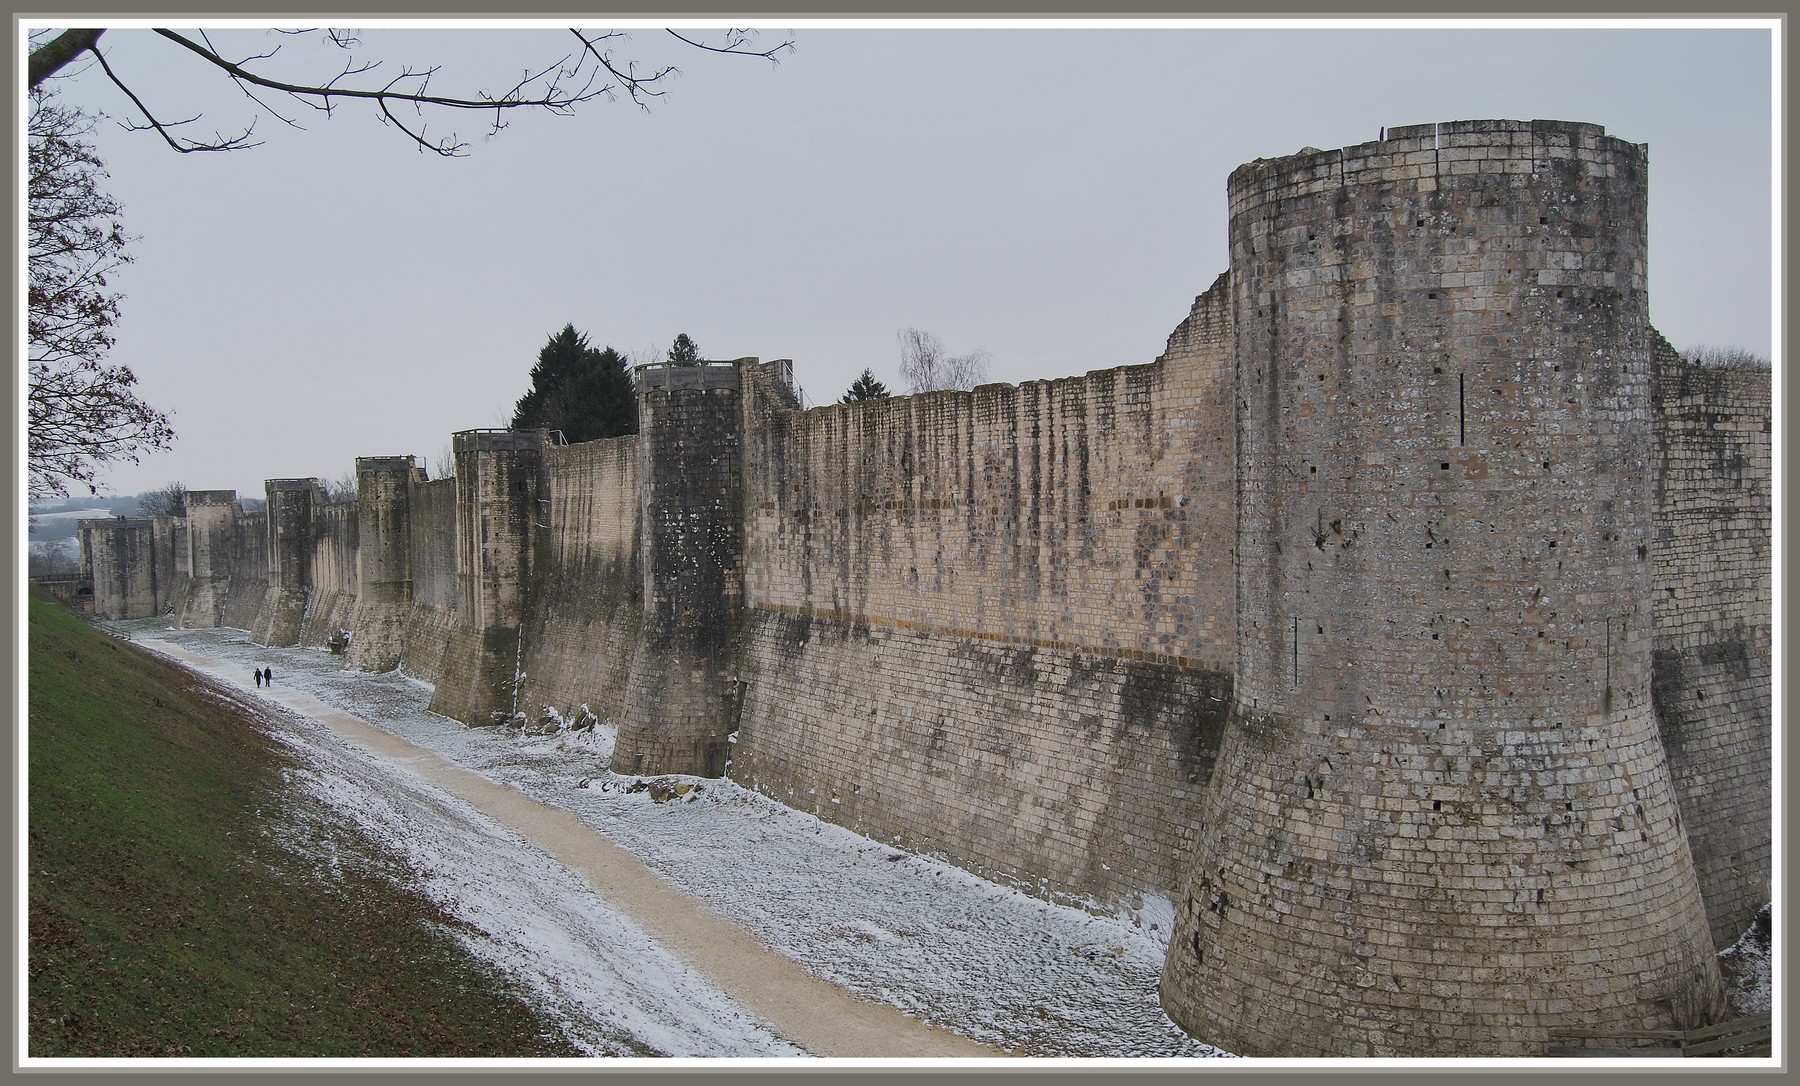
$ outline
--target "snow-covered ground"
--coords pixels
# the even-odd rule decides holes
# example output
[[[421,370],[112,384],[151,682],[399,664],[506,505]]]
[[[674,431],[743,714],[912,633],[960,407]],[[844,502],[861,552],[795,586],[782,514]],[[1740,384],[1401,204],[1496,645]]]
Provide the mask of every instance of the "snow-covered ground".
[[[399,674],[373,675],[340,671],[340,659],[320,649],[273,649],[251,644],[236,630],[175,631],[159,620],[114,624],[139,640],[163,640],[234,667],[248,688],[251,666],[272,666],[277,684],[309,694],[476,773],[576,815],[680,890],[743,928],[814,975],[962,1035],[1027,1057],[1178,1060],[1226,1055],[1185,1035],[1161,1012],[1155,993],[1173,910],[1153,899],[1134,916],[1102,916],[1045,902],[978,878],[936,859],[904,853],[722,781],[675,777],[648,781],[609,773],[613,735],[581,712],[547,734],[465,726],[427,711],[430,687]],[[347,743],[320,723],[285,712],[283,738],[306,766],[291,779],[407,859],[425,892],[469,926],[459,933],[467,945],[526,989],[577,1045],[596,1055],[662,1054],[754,1059],[803,1056],[600,897],[580,876],[463,802]],[[1771,1010],[1770,942],[1765,924],[1721,957],[1735,1014]]]
[[[300,767],[285,772],[285,783],[321,801],[337,824],[347,823],[404,860],[432,899],[465,926],[449,929],[472,953],[505,973],[582,1051],[595,1056],[801,1056],[805,1054],[780,1039],[595,894],[575,875],[462,801],[347,744],[327,726],[246,694],[237,699],[248,711],[278,724],[274,735],[295,757]],[[295,821],[309,806],[296,803],[268,822],[296,856],[310,856],[321,877],[327,880],[344,861],[329,849],[330,829]]]
[[[252,665],[272,667],[277,685],[296,689],[547,804],[566,809],[630,852],[662,878],[823,979],[964,1036],[1031,1057],[1180,1059],[1224,1054],[1187,1036],[1163,1015],[1155,995],[1168,929],[1168,903],[1151,902],[1135,917],[1097,916],[994,885],[935,859],[907,854],[790,809],[725,781],[678,778],[683,796],[608,772],[613,737],[604,726],[534,736],[512,729],[473,729],[427,711],[430,687],[397,674],[373,675],[340,671],[341,659],[321,650],[263,648],[234,630],[177,631],[148,619],[119,625],[139,640],[161,639],[236,668],[247,688]],[[598,1055],[661,1054],[756,1058],[803,1055],[742,1011],[595,893],[581,877],[457,799],[337,738],[330,728],[284,713],[282,737],[306,765],[292,779],[409,860],[424,891],[468,925],[463,940],[531,993],[577,1044]]]

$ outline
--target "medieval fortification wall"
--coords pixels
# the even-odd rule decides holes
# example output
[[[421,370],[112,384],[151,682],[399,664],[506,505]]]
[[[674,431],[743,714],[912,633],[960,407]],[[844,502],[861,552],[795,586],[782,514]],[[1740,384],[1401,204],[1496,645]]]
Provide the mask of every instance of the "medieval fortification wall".
[[[1222,290],[1203,296],[1161,362],[1071,378],[776,414],[752,432],[745,468],[746,567],[740,731],[732,774],[744,784],[870,835],[948,857],[971,870],[1038,890],[1116,902],[1147,893],[1171,896],[1188,813],[1209,773],[1229,692],[1233,640],[1231,393],[1218,365],[1226,345]]]
[[[643,582],[638,555],[640,514],[638,445],[634,438],[624,437],[545,449],[548,489],[541,563],[526,616],[518,708],[535,725],[623,720],[629,673],[638,642]]]
[[[1239,445],[1237,686],[1224,748],[1198,816],[1199,834],[1163,983],[1165,1007],[1178,1022],[1237,1051],[1274,1051],[1301,1020],[1326,1050],[1354,1055],[1406,1050],[1476,1054],[1499,1032],[1523,1039],[1549,1017],[1648,1023],[1703,1014],[1718,987],[1713,943],[1651,703],[1651,355],[1645,286],[1645,151],[1588,125],[1490,123],[1399,129],[1381,143],[1244,165],[1230,184]]]
[[[1650,545],[1653,617],[1652,694],[1716,943],[1726,945],[1740,935],[1743,917],[1771,899],[1772,730],[1770,726],[1772,580],[1771,391],[1767,372],[1700,367],[1682,360],[1659,335],[1654,338],[1651,391],[1655,412],[1651,456],[1655,512]]]
[[[410,456],[361,458],[356,504],[327,505],[316,480],[270,480],[266,513],[244,515],[227,491],[191,503],[166,573],[155,573],[156,524],[106,521],[82,532],[99,613],[120,618],[160,606],[149,580],[163,576],[178,623],[240,626],[267,644],[315,644],[347,628],[349,667],[401,670],[435,684],[433,709],[469,724],[618,727],[615,772],[718,774],[862,832],[1048,897],[1108,909],[1173,904],[1163,1006],[1196,1036],[1247,1055],[1538,1054],[1552,1027],[1662,1028],[1696,1024],[1718,1007],[1716,949],[1739,934],[1770,895],[1770,410],[1768,373],[1698,367],[1676,356],[1647,323],[1644,149],[1581,123],[1466,122],[1392,130],[1376,143],[1249,164],[1230,178],[1232,268],[1200,296],[1157,361],[1069,378],[799,410],[785,360],[639,369],[639,435],[560,447],[543,432],[455,434],[456,477],[430,481]]]

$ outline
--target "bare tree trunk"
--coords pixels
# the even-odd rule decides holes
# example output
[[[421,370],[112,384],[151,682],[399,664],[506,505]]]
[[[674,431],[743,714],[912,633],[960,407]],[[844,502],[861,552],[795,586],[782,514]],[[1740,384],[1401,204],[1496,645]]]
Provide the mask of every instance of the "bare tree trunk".
[[[70,29],[33,51],[29,58],[29,88],[34,88],[64,67],[79,55],[94,48],[104,29]]]

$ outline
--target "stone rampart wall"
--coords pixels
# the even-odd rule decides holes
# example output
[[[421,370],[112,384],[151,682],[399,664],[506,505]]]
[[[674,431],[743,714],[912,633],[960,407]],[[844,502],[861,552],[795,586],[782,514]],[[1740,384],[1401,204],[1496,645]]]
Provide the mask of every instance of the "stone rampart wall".
[[[310,596],[299,634],[299,644],[322,647],[337,631],[352,629],[360,587],[358,572],[359,510],[355,501],[318,506],[313,510]]]
[[[312,567],[314,552],[315,510],[323,506],[325,494],[321,481],[311,477],[265,480],[265,496],[268,530],[269,586],[249,631],[252,642],[280,646],[299,645],[314,592]]]
[[[417,605],[449,611],[453,611],[459,601],[456,577],[456,481],[453,476],[442,479],[428,481],[415,489],[414,498],[410,564],[412,575],[412,600]]]
[[[581,721],[584,708],[598,720],[616,723],[623,718],[625,689],[638,633],[642,583],[638,558],[639,490],[637,440],[630,436],[548,448],[544,454],[549,490],[538,570],[527,601],[519,705],[530,723],[559,719]]]
[[[169,548],[158,546],[154,518],[116,518],[80,520],[78,527],[84,574],[93,586],[94,614],[101,619],[141,619],[160,613],[163,596],[159,591],[158,573],[168,576],[159,554]]]
[[[1682,360],[1659,335],[1655,341],[1652,395],[1655,406],[1655,533],[1651,544],[1654,617],[1653,695],[1715,942],[1720,948],[1735,941],[1771,896],[1772,722],[1771,692],[1772,549],[1771,396],[1769,371],[1705,367]]]
[[[425,482],[425,473],[413,456],[357,457],[356,468],[358,492],[354,514],[357,524],[355,607],[351,619],[352,640],[345,654],[347,668],[384,673],[398,667],[404,644],[404,631],[413,591],[410,565],[413,493]]]
[[[405,674],[435,684],[441,676],[444,651],[450,627],[454,621],[459,597],[456,569],[456,481],[454,476],[417,485],[412,494],[410,542],[410,566],[412,574],[412,597],[406,618],[399,666]]]
[[[237,521],[242,512],[234,491],[189,491],[186,496],[184,524],[186,530],[185,565],[188,575],[186,587],[174,595],[172,623],[179,628],[213,628],[221,625],[233,573]]]
[[[1143,894],[1173,894],[1186,811],[1206,778],[1229,694],[1234,617],[1231,585],[1233,456],[1225,280],[1197,301],[1158,362],[1063,379],[775,414],[752,432],[745,478],[747,624],[740,650],[740,731],[731,774],[750,786],[871,835],[946,854],[971,869],[1053,895],[1117,905]]]
[[[737,366],[700,365],[694,380],[640,391],[638,416],[641,600],[638,632],[614,759],[621,772],[720,775],[724,771],[737,709],[732,657],[741,616],[743,573],[742,385]]]
[[[1168,361],[1061,380],[985,386],[973,392],[940,392],[775,416],[751,439],[753,461],[746,471],[746,603],[762,610],[1197,668],[1228,669],[1233,650],[1231,579],[1231,430],[1228,386],[1203,367]]]
[[[221,626],[249,631],[254,627],[258,613],[270,588],[268,514],[266,508],[245,513],[229,523],[230,575],[223,596],[219,622]]]
[[[517,678],[522,669],[520,633],[527,595],[531,586],[542,507],[544,431],[475,430],[453,434],[456,468],[455,525],[457,599],[452,627],[442,655],[430,708],[435,712],[470,723],[488,724],[511,721],[517,712]]]
[[[191,568],[189,564],[188,544],[189,530],[185,516],[160,515],[153,518],[153,527],[156,568],[154,580],[155,588],[155,613],[159,615],[172,613],[177,600],[186,594],[191,584]]]

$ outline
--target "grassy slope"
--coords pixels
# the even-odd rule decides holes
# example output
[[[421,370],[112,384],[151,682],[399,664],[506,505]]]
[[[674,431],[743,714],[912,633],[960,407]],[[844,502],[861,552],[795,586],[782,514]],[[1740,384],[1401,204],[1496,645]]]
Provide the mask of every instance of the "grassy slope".
[[[295,809],[311,801],[280,788],[284,755],[241,711],[206,693],[208,681],[109,637],[53,604],[32,600],[29,633],[28,1052],[33,1056],[494,1056],[573,1055],[531,1011],[462,950],[442,925],[454,923],[405,885],[398,865],[322,812]],[[307,834],[327,837],[342,866],[330,879],[316,875],[317,864],[278,843]]]

